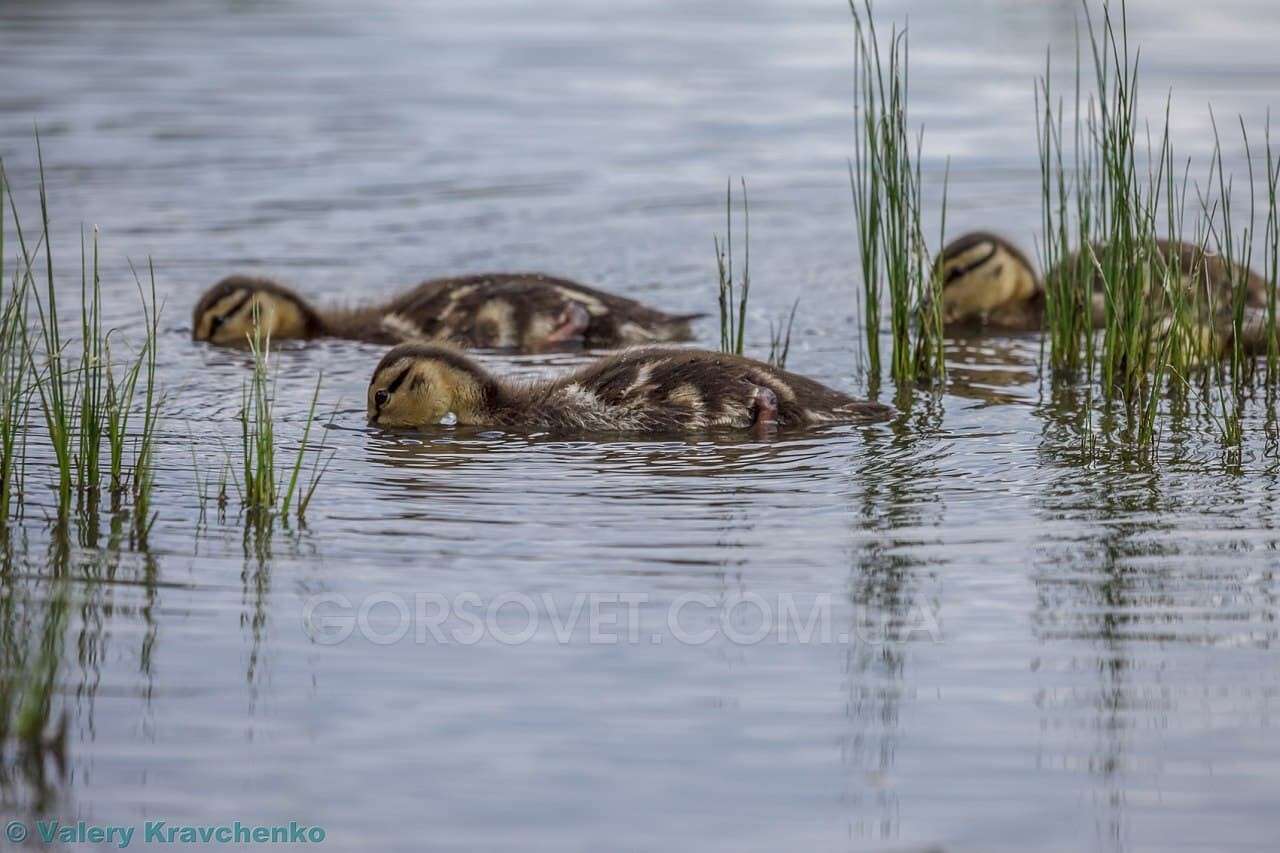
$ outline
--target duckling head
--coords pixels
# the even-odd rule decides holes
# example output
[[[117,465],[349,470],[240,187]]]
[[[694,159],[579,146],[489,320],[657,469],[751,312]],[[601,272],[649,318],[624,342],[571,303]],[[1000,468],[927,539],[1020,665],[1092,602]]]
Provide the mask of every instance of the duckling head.
[[[212,286],[200,299],[193,311],[192,339],[222,345],[245,345],[253,335],[255,319],[260,326],[262,336],[279,339],[312,337],[320,333],[321,322],[317,313],[294,292],[270,280],[243,276],[230,276]]]
[[[947,245],[938,258],[937,266],[941,275],[944,322],[980,321],[999,311],[1024,305],[1040,292],[1041,288],[1037,275],[1023,253],[1001,237],[983,232],[974,232],[958,238]]]
[[[375,369],[367,392],[367,411],[369,422],[377,426],[410,428],[438,424],[452,413],[461,424],[483,424],[500,394],[498,381],[474,361],[452,348],[444,345],[415,343],[397,346],[387,353]]]

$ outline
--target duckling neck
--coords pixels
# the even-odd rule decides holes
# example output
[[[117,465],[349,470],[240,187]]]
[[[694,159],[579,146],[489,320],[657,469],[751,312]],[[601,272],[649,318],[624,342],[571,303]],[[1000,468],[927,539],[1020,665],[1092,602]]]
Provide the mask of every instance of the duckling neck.
[[[558,386],[555,382],[536,383],[528,385],[515,385],[488,378],[487,382],[481,382],[481,394],[477,400],[455,403],[454,413],[460,424],[506,428],[522,427],[549,428],[573,422],[575,418],[575,411],[569,400],[556,393]]]
[[[287,299],[296,310],[296,316],[285,309],[283,318],[278,318],[276,331],[288,337],[315,338],[329,334],[323,316],[306,300],[297,294],[290,291],[286,293]],[[282,321],[285,328],[279,327]]]
[[[384,327],[385,308],[379,305],[370,305],[352,308],[326,308],[314,312],[320,333],[325,336],[382,343],[395,343],[414,336],[390,334]]]
[[[454,397],[452,409],[458,424],[485,427],[507,427],[516,425],[524,421],[523,412],[526,389],[510,386],[487,374],[478,370],[472,375],[473,385]]]

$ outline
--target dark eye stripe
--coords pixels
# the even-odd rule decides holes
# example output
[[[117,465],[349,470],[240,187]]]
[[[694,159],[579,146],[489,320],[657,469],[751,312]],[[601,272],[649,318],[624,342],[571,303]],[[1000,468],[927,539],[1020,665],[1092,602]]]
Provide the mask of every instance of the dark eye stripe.
[[[407,366],[386,388],[388,394],[392,394],[396,392],[407,376],[412,368]]]
[[[948,271],[944,284],[948,284],[961,277],[970,273],[979,267],[985,264],[993,258],[997,251],[996,245],[992,243],[988,252],[978,259],[964,266],[953,268]]]
[[[211,326],[211,332],[216,330],[227,320],[243,308],[252,298],[253,293],[244,293],[229,309],[219,316],[214,316]]]

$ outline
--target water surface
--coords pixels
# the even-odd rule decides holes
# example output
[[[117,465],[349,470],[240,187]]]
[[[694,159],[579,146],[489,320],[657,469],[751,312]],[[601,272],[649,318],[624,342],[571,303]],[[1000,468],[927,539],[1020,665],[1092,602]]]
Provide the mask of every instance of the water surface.
[[[1225,467],[1212,421],[1173,411],[1156,467],[1118,451],[1090,461],[1080,450],[1079,397],[1042,381],[1038,337],[953,341],[946,393],[917,395],[892,423],[783,436],[768,444],[710,438],[595,441],[457,430],[410,436],[367,431],[360,409],[378,347],[342,341],[276,351],[281,434],[296,442],[318,372],[332,463],[306,523],[255,531],[198,497],[190,455],[215,472],[234,443],[246,356],[190,344],[189,311],[202,288],[232,270],[273,275],[325,300],[354,301],[454,271],[535,269],[572,277],[679,311],[714,310],[713,232],[723,231],[723,181],[746,176],[752,211],[751,352],[767,352],[768,323],[801,299],[790,367],[858,393],[855,242],[846,173],[852,130],[852,24],[842,2],[438,2],[149,4],[111,1],[0,5],[0,150],[24,210],[35,212],[34,121],[40,124],[57,249],[74,277],[81,224],[102,226],[108,321],[135,335],[142,325],[127,261],[155,260],[161,298],[166,435],[150,549],[109,548],[110,528],[72,533],[66,550],[43,520],[52,499],[38,490],[8,566],[8,599],[38,609],[59,566],[75,580],[58,696],[70,712],[69,765],[42,808],[63,820],[320,823],[332,849],[870,849],[1025,850],[1270,849],[1279,831],[1280,747],[1272,728],[1277,698],[1277,467],[1262,404],[1249,409],[1242,472]],[[1075,2],[879,3],[884,18],[911,19],[913,119],[923,122],[931,207],[950,157],[950,231],[994,227],[1030,248],[1039,209],[1032,84],[1047,48],[1072,56]],[[1143,45],[1145,102],[1155,111],[1173,86],[1179,151],[1202,157],[1211,144],[1207,102],[1227,125],[1238,112],[1259,128],[1280,69],[1271,3],[1133,3],[1130,26]],[[479,640],[377,642],[420,597],[506,606]],[[367,634],[338,643],[307,632],[302,613],[314,596],[377,605]],[[762,609],[776,619],[784,601],[826,612],[831,638],[753,640]],[[583,356],[485,357],[501,373],[562,371]],[[32,790],[14,779],[0,785],[0,811],[29,815]],[[605,614],[558,632],[584,594]],[[520,601],[538,605],[533,633],[524,639]],[[714,347],[718,332],[704,322],[698,341]],[[466,634],[456,613],[442,628]]]

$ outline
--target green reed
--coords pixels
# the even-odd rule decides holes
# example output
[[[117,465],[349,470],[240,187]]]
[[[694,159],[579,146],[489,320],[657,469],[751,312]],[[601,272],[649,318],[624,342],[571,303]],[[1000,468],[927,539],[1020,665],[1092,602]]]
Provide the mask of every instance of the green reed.
[[[53,259],[50,236],[48,203],[42,156],[37,136],[37,152],[40,169],[39,196],[42,228],[38,245],[28,248],[11,188],[6,184],[22,261],[21,282],[34,290],[38,262],[35,256],[42,243],[45,253],[45,273],[46,301],[41,301],[38,292],[34,294],[45,363],[43,373],[36,366],[34,349],[29,339],[24,335],[24,352],[38,396],[50,443],[55,456],[58,482],[57,489],[59,513],[64,514],[69,508],[73,491],[74,460],[72,427],[76,392],[75,380],[76,372],[67,370],[64,360],[64,350],[58,321]]]
[[[1036,85],[1037,139],[1041,177],[1042,237],[1038,244],[1045,289],[1045,327],[1052,367],[1059,373],[1075,377],[1083,368],[1086,375],[1092,375],[1092,331],[1093,271],[1081,263],[1070,263],[1072,244],[1083,247],[1094,243],[1092,194],[1096,167],[1096,148],[1083,144],[1085,128],[1093,129],[1093,98],[1088,99],[1087,114],[1082,114],[1079,43],[1077,39],[1075,95],[1073,168],[1069,175],[1064,160],[1062,99],[1055,104],[1050,70],[1051,56],[1046,52],[1045,72]]]
[[[109,336],[104,345],[106,370],[105,415],[109,459],[108,464],[108,484],[113,503],[118,504],[121,497],[127,490],[126,448],[127,430],[142,361],[135,361],[125,369],[121,377],[117,378],[111,355]]]
[[[1096,213],[1102,244],[1097,252],[1090,250],[1092,265],[1102,289],[1104,321],[1100,364],[1104,396],[1117,391],[1127,403],[1144,403],[1143,392],[1150,388],[1148,372],[1152,366],[1155,342],[1152,336],[1153,304],[1165,289],[1156,231],[1157,212],[1165,165],[1172,159],[1168,123],[1162,132],[1159,172],[1144,183],[1138,164],[1140,127],[1136,112],[1138,81],[1138,58],[1130,58],[1126,10],[1122,1],[1119,28],[1108,3],[1104,3],[1101,30],[1096,29],[1090,16],[1088,24],[1097,88],[1098,117],[1095,136],[1099,166]]]
[[[10,517],[10,511],[21,505],[24,473],[26,436],[30,398],[30,382],[25,354],[25,339],[27,319],[25,289],[15,283],[0,311],[0,522]]]
[[[143,423],[137,442],[133,463],[132,488],[136,529],[144,538],[156,516],[150,510],[155,477],[155,458],[159,420],[164,401],[157,384],[157,357],[161,306],[157,301],[154,263],[148,258],[149,301],[137,272],[132,267],[143,313],[145,337],[143,347],[131,370],[132,379],[128,387],[130,399],[140,374],[143,378],[142,411]],[[118,433],[113,431],[113,440],[121,444],[126,423],[120,423]]]
[[[1280,185],[1280,165],[1271,142],[1270,117],[1268,112],[1265,134],[1267,176],[1266,180],[1268,211],[1264,230],[1263,243],[1264,250],[1263,273],[1267,281],[1266,328],[1266,358],[1268,386],[1273,387],[1280,383],[1280,334],[1277,329],[1277,283],[1280,279],[1280,217],[1278,205],[1278,189]]]
[[[1214,136],[1214,148],[1210,163],[1210,188],[1216,186],[1216,206],[1220,227],[1214,228],[1215,218],[1207,212],[1217,252],[1225,263],[1229,284],[1229,338],[1226,352],[1231,388],[1240,388],[1243,384],[1247,366],[1244,351],[1244,317],[1247,293],[1248,273],[1252,260],[1256,205],[1251,156],[1247,132],[1241,120],[1241,128],[1248,168],[1249,206],[1248,220],[1238,233],[1234,225],[1233,179],[1225,173],[1221,139],[1215,116],[1210,108],[1211,123]],[[1223,307],[1211,302],[1209,306],[1215,319],[1221,315]]]
[[[737,286],[734,279],[734,266],[732,203],[732,182],[727,182],[725,202],[726,234],[723,240],[717,235],[713,235],[717,266],[720,331],[720,348],[722,352],[738,355],[743,355],[745,343],[746,314],[750,291],[750,227],[749,204],[746,188],[745,179],[741,179],[742,209],[745,237],[743,245],[743,256],[742,273]]]
[[[103,476],[103,443],[107,446],[106,471],[115,509],[119,508],[126,480],[132,479],[135,516],[145,531],[152,482],[151,467],[159,405],[155,383],[158,328],[153,271],[150,306],[138,285],[145,322],[145,340],[138,356],[119,373],[111,355],[111,331],[104,326],[102,315],[102,280],[98,229],[94,228],[91,245],[81,236],[79,339],[65,340],[59,318],[48,199],[43,162],[37,137],[41,231],[34,246],[29,245],[19,217],[16,201],[0,164],[0,189],[7,198],[19,247],[20,263],[0,316],[0,381],[4,382],[0,400],[0,463],[5,473],[4,493],[0,493],[0,509],[6,519],[16,507],[11,498],[22,493],[22,470],[13,469],[19,441],[24,441],[29,399],[37,398],[54,458],[59,516],[68,513],[74,496],[82,510],[95,507]],[[126,469],[125,454],[129,422],[140,377],[145,391],[142,434],[135,437],[136,449],[131,472]],[[28,331],[30,301],[36,305],[34,338]],[[44,294],[37,288],[42,246]],[[3,245],[4,222],[0,221],[0,249]]]
[[[329,464],[333,458],[333,453],[321,464],[326,439],[322,437],[320,446],[314,455],[314,460],[306,485],[301,484],[300,477],[304,456],[312,425],[315,419],[322,380],[322,376],[318,376],[298,450],[291,468],[288,484],[281,505],[281,515],[287,515],[296,492],[297,495],[296,515],[300,520],[304,518],[306,511]]]
[[[1083,363],[1087,379],[1097,377],[1105,403],[1122,405],[1139,448],[1153,452],[1159,441],[1157,418],[1165,391],[1182,396],[1195,375],[1229,458],[1239,459],[1243,437],[1242,416],[1255,368],[1254,351],[1267,355],[1268,377],[1280,375],[1280,347],[1276,342],[1274,292],[1280,258],[1280,218],[1277,214],[1277,189],[1280,173],[1267,130],[1266,219],[1261,238],[1268,301],[1265,310],[1248,305],[1250,272],[1257,235],[1257,197],[1250,137],[1242,119],[1240,126],[1248,172],[1248,198],[1242,199],[1226,169],[1221,134],[1211,108],[1214,145],[1193,239],[1183,239],[1191,163],[1179,166],[1170,136],[1171,97],[1166,98],[1163,126],[1154,136],[1136,118],[1139,61],[1130,51],[1125,3],[1116,12],[1104,1],[1099,22],[1085,5],[1095,86],[1082,111],[1078,55],[1074,171],[1066,178],[1061,101],[1054,102],[1047,65],[1037,91],[1042,188],[1042,259],[1046,268],[1046,321],[1052,369],[1072,377]],[[1089,316],[1100,315],[1101,341],[1095,342]]]
[[[909,70],[909,44],[906,31],[893,28],[883,46],[876,29],[870,0],[863,0],[861,10],[855,0],[849,0],[855,23],[855,109],[859,124],[849,171],[863,275],[863,312],[869,368],[873,383],[880,375],[879,331],[883,288],[887,284],[890,306],[891,374],[899,384],[920,379],[941,379],[945,374],[940,292],[942,285],[932,266],[922,227],[922,132],[913,138],[908,130]],[[945,185],[943,223],[945,229]]]
[[[1219,410],[1215,419],[1229,458],[1238,459],[1242,451],[1243,434],[1242,421],[1247,392],[1245,383],[1252,378],[1254,362],[1246,347],[1246,305],[1256,223],[1256,199],[1251,149],[1246,128],[1241,118],[1240,125],[1248,171],[1249,200],[1247,220],[1238,231],[1234,221],[1233,180],[1225,171],[1221,139],[1216,119],[1210,109],[1214,138],[1208,182],[1209,196],[1201,198],[1201,206],[1218,254],[1223,262],[1228,282],[1228,303],[1224,307],[1218,294],[1210,294],[1205,298],[1210,311],[1208,323],[1217,363],[1211,365],[1212,375],[1219,380],[1218,398]],[[1269,188],[1268,230],[1276,214],[1272,193]],[[1269,342],[1274,339],[1274,326],[1264,332]],[[1268,302],[1274,285],[1268,284]],[[1220,340],[1226,337],[1226,347]]]
[[[855,90],[858,106],[862,112],[859,132],[855,134],[854,159],[849,164],[849,174],[858,238],[863,285],[863,314],[865,342],[869,373],[874,383],[878,383],[881,374],[880,333],[881,278],[880,273],[881,188],[877,154],[879,124],[877,90],[872,85],[868,59],[855,63]]]
[[[720,327],[720,351],[728,354],[743,355],[745,351],[748,303],[751,289],[750,264],[750,214],[745,180],[741,180],[742,214],[744,232],[741,276],[735,279],[733,241],[734,225],[732,211],[732,181],[726,185],[725,210],[726,233],[723,239],[718,235],[712,235],[717,267],[718,299]],[[768,363],[783,369],[789,354],[792,329],[798,304],[798,299],[788,315],[777,323],[770,321],[770,348]]]
[[[276,381],[270,374],[270,338],[263,334],[255,304],[253,329],[248,341],[253,362],[252,371],[242,390],[242,405],[238,416],[241,424],[241,502],[255,520],[268,518],[276,511],[286,516],[292,506],[299,520],[303,520],[307,509],[328,466],[328,460],[321,466],[324,445],[318,449],[306,484],[301,481],[311,427],[315,418],[322,379],[318,377],[298,450],[287,468],[277,470],[277,450],[274,403]]]
[[[796,314],[799,304],[799,298],[793,304],[785,321],[775,323],[770,320],[770,350],[767,362],[781,369],[785,369],[789,357],[794,323]]]
[[[0,162],[0,283],[11,278],[0,303],[0,522],[20,515],[24,501],[29,411],[38,407],[51,455],[59,524],[65,521],[73,506],[87,518],[94,517],[104,485],[111,498],[111,512],[132,517],[132,543],[143,546],[157,515],[152,505],[164,397],[158,383],[159,303],[154,265],[149,261],[144,277],[130,264],[139,299],[143,329],[138,347],[127,347],[116,330],[108,328],[103,317],[104,276],[98,228],[81,234],[80,311],[74,333],[65,332],[56,283],[64,268],[53,258],[50,208],[43,161],[38,138],[40,226],[34,239],[24,231],[13,189]],[[292,514],[302,521],[334,454],[325,455],[326,438],[316,447],[309,446],[321,390],[318,378],[297,452],[281,466],[273,400],[274,380],[268,375],[269,343],[258,329],[250,343],[254,369],[245,385],[240,416],[242,438],[241,481],[232,462],[222,469],[217,501],[220,511],[227,503],[227,481],[235,483],[246,508],[271,514]],[[741,297],[733,323],[737,346],[741,347],[748,290],[745,271]],[[18,270],[6,277],[6,241],[10,226],[17,239]],[[210,478],[201,478],[197,469],[197,483],[202,499]]]
[[[26,281],[15,273],[12,285],[8,290],[0,307],[0,524],[9,518],[11,509],[16,510],[21,504],[26,435],[30,398],[30,380],[26,355],[27,313]],[[0,289],[5,283],[5,211],[6,179],[2,164],[0,164]]]
[[[274,508],[277,496],[275,469],[275,453],[272,385],[268,373],[270,339],[263,336],[255,304],[253,332],[249,342],[253,363],[251,375],[242,388],[242,405],[238,416],[241,424],[243,489],[241,493],[243,503],[249,510],[266,511]]]
[[[105,356],[107,343],[101,320],[101,281],[99,259],[98,229],[94,227],[91,271],[86,268],[86,256],[83,231],[81,235],[81,356],[73,398],[76,403],[78,422],[75,433],[78,452],[74,457],[75,468],[74,477],[79,497],[95,499],[98,491],[102,440],[107,420],[108,402],[106,398],[110,369]]]
[[[1204,360],[1201,295],[1189,283],[1197,280],[1197,270],[1186,269],[1182,253],[1159,237],[1163,230],[1171,241],[1181,240],[1190,165],[1179,171],[1170,134],[1170,98],[1166,100],[1163,126],[1154,137],[1136,115],[1140,60],[1130,51],[1126,7],[1122,0],[1117,16],[1108,1],[1102,4],[1101,20],[1096,22],[1087,3],[1085,9],[1092,70],[1092,91],[1083,91],[1084,68],[1077,39],[1072,150],[1068,156],[1063,99],[1053,92],[1049,56],[1036,87],[1037,133],[1041,179],[1041,260],[1045,273],[1045,323],[1049,363],[1056,378],[1099,380],[1104,403],[1123,407],[1137,445],[1150,451],[1158,441],[1156,422],[1161,396],[1169,378],[1182,375]]]

